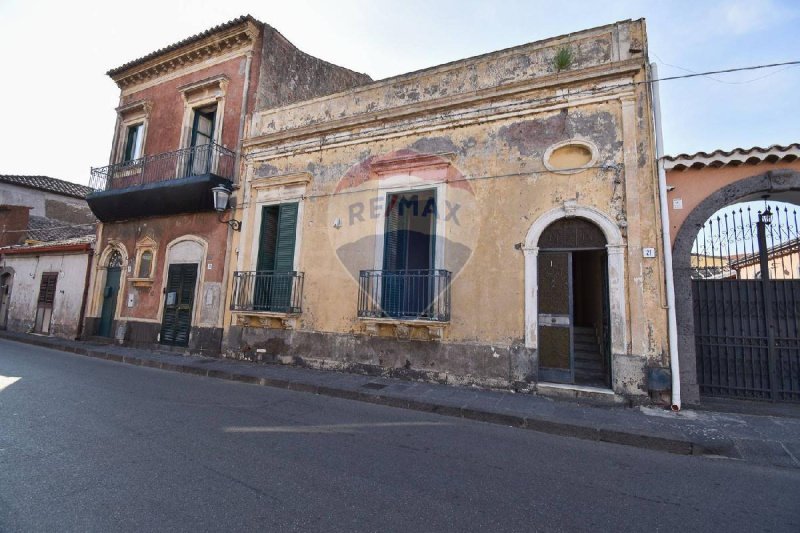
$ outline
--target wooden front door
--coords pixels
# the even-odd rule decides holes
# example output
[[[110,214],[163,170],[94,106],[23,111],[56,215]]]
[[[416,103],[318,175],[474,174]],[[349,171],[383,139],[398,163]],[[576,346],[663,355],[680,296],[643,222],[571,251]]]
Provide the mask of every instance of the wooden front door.
[[[539,351],[539,380],[566,383],[573,383],[574,377],[573,342],[572,275],[572,258],[570,252],[556,252],[552,253],[540,253],[538,259],[538,287],[539,309],[538,321]]]
[[[195,289],[198,268],[198,264],[174,264],[169,266],[160,340],[161,344],[180,346],[187,346],[188,344],[191,327]]]

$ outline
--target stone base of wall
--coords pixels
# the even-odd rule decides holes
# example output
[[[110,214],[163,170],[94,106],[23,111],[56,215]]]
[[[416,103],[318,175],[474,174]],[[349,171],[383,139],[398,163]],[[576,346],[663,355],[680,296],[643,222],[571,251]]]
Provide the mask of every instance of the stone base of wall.
[[[291,364],[312,368],[458,385],[475,385],[492,388],[519,389],[532,389],[537,380],[537,353],[520,345],[506,347],[481,344],[452,343],[391,338],[376,336],[314,332],[262,327],[231,326],[222,342],[222,357],[258,362]],[[645,357],[615,354],[613,358],[613,389],[618,395],[636,403],[647,403]]]
[[[9,316],[6,329],[9,331],[21,333],[32,333],[35,323],[35,319],[20,320]],[[51,327],[49,335],[66,339],[74,340],[76,338],[77,330],[77,326],[68,326],[56,323],[53,323]]]
[[[507,388],[519,383],[535,382],[530,363],[532,359],[530,351],[522,346],[504,347],[483,345],[395,339],[375,336],[340,334],[238,326],[232,326],[223,342],[222,352],[224,357],[254,361],[275,362],[291,362],[300,366],[453,384],[472,384],[496,388]]]
[[[201,355],[214,356],[219,356],[223,332],[222,328],[206,327],[193,327],[191,331],[189,345],[185,347],[173,347],[159,343],[160,323],[127,320],[125,321],[114,321],[112,329],[112,339],[116,339],[121,323],[124,329],[122,344],[128,346],[185,352]],[[97,335],[100,319],[96,317],[86,317],[83,336],[84,339]]]

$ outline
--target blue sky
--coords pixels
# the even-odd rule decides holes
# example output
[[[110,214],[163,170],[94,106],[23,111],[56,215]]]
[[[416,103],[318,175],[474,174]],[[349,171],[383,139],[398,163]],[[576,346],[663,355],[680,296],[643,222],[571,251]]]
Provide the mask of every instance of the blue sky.
[[[327,60],[366,73],[376,79],[624,19],[647,18],[651,61],[658,63],[661,77],[704,71],[800,59],[800,2],[787,0],[603,1],[403,1],[359,0],[271,2],[267,1],[141,0],[136,2],[0,0],[0,69],[3,73],[0,96],[4,103],[3,126],[0,130],[0,173],[43,174],[86,184],[90,166],[102,166],[108,161],[119,91],[104,71],[246,12],[274,26],[302,50]],[[667,154],[800,142],[800,66],[663,82],[661,96]]]

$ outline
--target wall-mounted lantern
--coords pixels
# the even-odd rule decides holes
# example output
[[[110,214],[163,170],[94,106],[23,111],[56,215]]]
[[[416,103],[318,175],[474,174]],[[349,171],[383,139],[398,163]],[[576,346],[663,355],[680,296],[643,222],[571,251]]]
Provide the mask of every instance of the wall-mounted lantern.
[[[231,194],[231,190],[226,187],[219,185],[211,189],[214,209],[219,213],[219,221],[227,223],[234,231],[241,231],[241,222],[234,219],[224,220],[222,218],[224,213],[229,207],[229,201]]]

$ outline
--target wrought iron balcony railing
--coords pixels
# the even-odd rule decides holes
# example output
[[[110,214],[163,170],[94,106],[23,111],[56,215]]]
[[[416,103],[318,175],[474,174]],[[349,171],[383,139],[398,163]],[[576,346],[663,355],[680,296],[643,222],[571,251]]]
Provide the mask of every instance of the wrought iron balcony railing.
[[[446,270],[436,269],[432,270],[404,270],[400,271],[366,270],[360,271],[359,287],[358,316],[366,318],[389,318],[411,320],[424,320],[445,322],[450,320],[450,295],[451,273]]]
[[[138,159],[102,167],[92,168],[89,186],[98,191],[125,188],[195,176],[213,174],[226,179],[233,180],[235,169],[236,153],[214,143],[148,156]]]
[[[301,313],[301,307],[304,276],[304,272],[248,271],[236,271],[234,275],[233,293],[231,304],[231,311],[243,311],[291,313]]]

